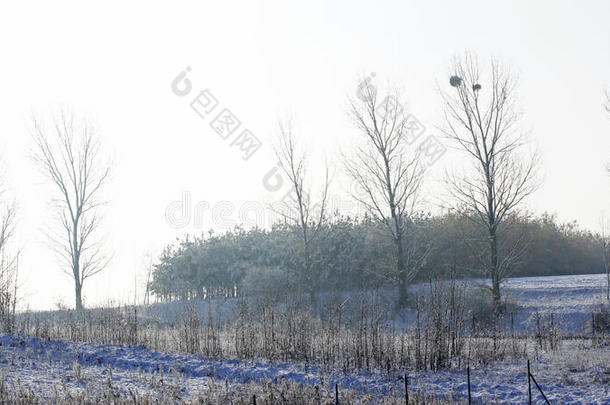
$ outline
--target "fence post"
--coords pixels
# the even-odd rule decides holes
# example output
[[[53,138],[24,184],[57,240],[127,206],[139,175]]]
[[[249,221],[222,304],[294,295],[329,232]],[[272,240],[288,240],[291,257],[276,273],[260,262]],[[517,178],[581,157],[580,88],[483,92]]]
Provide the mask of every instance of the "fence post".
[[[471,392],[470,375],[470,369],[468,365],[467,370],[467,374],[468,392],[468,404],[471,405]]]
[[[530,381],[530,361],[531,360],[527,359],[527,395],[529,399],[529,405],[532,405],[532,384]]]
[[[335,386],[335,404],[338,405],[339,405],[339,401],[338,386],[338,382]]]
[[[408,386],[408,376],[406,372],[404,376],[405,394],[405,399],[406,405],[409,405],[409,401]]]
[[[253,394],[253,405],[256,405],[256,396],[257,395]]]

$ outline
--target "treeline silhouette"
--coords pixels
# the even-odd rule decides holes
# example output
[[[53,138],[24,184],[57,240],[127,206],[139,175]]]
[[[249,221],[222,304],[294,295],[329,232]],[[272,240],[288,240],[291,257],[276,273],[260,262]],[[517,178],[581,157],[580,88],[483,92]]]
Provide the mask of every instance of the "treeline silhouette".
[[[276,299],[296,293],[364,290],[394,286],[397,278],[393,272],[394,247],[381,223],[369,217],[358,218],[336,215],[324,224],[317,237],[307,248],[313,261],[310,272],[303,272],[302,254],[303,245],[299,236],[301,229],[286,223],[278,223],[268,230],[239,228],[220,234],[211,231],[198,236],[187,236],[166,247],[153,268],[148,290],[160,301],[263,295]],[[512,277],[604,273],[603,253],[596,234],[580,228],[575,222],[560,223],[555,216],[546,213],[538,216],[524,215],[512,219],[505,245],[521,243],[521,253],[510,262]],[[483,233],[468,219],[450,213],[439,215],[421,213],[408,220],[409,254],[418,260],[408,261],[416,270],[412,283],[437,279],[486,277],[485,269],[480,260],[488,254],[486,241],[479,238]]]

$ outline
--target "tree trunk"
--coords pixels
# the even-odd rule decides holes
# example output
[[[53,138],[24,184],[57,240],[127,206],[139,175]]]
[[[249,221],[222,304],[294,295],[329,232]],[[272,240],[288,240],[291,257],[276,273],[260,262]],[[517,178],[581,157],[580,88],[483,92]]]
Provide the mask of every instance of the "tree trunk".
[[[75,278],[75,309],[80,312],[83,308],[82,299],[82,286],[78,279]]]
[[[498,270],[497,238],[495,228],[490,231],[490,270],[492,285],[492,291],[493,305],[494,315],[498,316],[500,312],[501,301],[500,284],[500,278]]]
[[[75,309],[80,312],[83,308],[82,301],[82,288],[85,277],[81,278],[80,257],[81,252],[79,248],[78,240],[79,230],[79,226],[80,210],[76,214],[76,218],[72,222],[72,271],[74,279],[75,287]]]
[[[406,306],[408,302],[407,287],[407,277],[404,260],[404,255],[402,241],[402,235],[399,233],[395,239],[397,256],[396,259],[396,268],[398,275],[398,282],[399,304],[400,307]]]
[[[310,304],[313,312],[316,313],[317,313],[317,301],[316,292],[314,288],[309,288]]]

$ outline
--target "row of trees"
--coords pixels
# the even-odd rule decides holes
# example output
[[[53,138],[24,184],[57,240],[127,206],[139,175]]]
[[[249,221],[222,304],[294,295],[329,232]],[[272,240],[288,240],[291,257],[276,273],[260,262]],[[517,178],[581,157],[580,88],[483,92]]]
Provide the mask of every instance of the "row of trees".
[[[165,249],[153,271],[149,288],[154,295],[162,300],[263,295],[277,299],[290,294],[307,293],[316,304],[316,294],[392,287],[398,284],[398,275],[395,269],[394,240],[387,232],[385,224],[370,217],[359,219],[334,216],[318,229],[317,237],[308,244],[309,273],[303,274],[304,263],[302,231],[300,227],[286,223],[278,224],[269,230],[256,229],[244,230],[239,228],[223,234],[208,233],[199,237],[186,237]],[[544,214],[538,217],[522,216],[513,220],[514,230],[507,236],[511,245],[518,239],[531,241],[529,247],[520,257],[514,268],[513,276],[538,276],[599,273],[604,271],[603,254],[598,235],[578,228],[575,223],[560,224],[553,215]],[[468,218],[455,214],[434,216],[418,213],[408,225],[410,244],[419,248],[412,255],[427,258],[418,264],[420,271],[408,281],[426,281],[431,278],[468,277],[485,277],[485,269],[479,265],[481,259],[471,247],[481,243],[482,226],[473,224]]]
[[[327,208],[329,184],[327,174],[316,199],[311,192],[313,180],[308,174],[307,153],[302,149],[290,124],[281,124],[276,155],[292,188],[292,196],[283,214],[284,222],[268,233],[260,230],[231,232],[226,235],[184,241],[166,250],[155,272],[152,290],[163,298],[196,296],[233,295],[261,283],[267,286],[284,286],[284,290],[308,293],[315,307],[316,292],[322,289],[363,288],[379,285],[396,285],[399,305],[408,302],[407,286],[417,278],[428,278],[448,271],[463,276],[477,276],[489,279],[494,312],[501,311],[501,282],[509,274],[543,275],[601,271],[608,260],[603,260],[607,238],[581,231],[573,224],[560,225],[549,215],[529,220],[522,204],[540,185],[537,173],[539,157],[519,130],[515,94],[516,80],[493,59],[484,75],[475,58],[468,55],[455,61],[447,88],[441,88],[445,120],[439,128],[470,165],[446,174],[448,196],[445,216],[425,216],[418,210],[426,170],[425,151],[411,145],[410,122],[399,93],[391,89],[382,94],[368,79],[361,82],[357,99],[350,99],[350,113],[361,136],[354,149],[343,156],[343,167],[363,192],[353,197],[366,209],[366,218],[357,220],[329,215]],[[204,254],[193,263],[194,251],[207,251],[206,244],[236,237],[240,244],[247,241],[254,251],[225,247],[228,256],[237,250],[246,255],[232,257],[232,265],[208,267]],[[197,281],[181,276],[187,268]],[[188,256],[186,268],[178,262]],[[218,290],[210,280],[216,280],[222,287]]]
[[[407,303],[407,287],[423,269],[445,254],[439,247],[442,237],[434,235],[434,243],[421,238],[420,223],[442,222],[451,217],[460,218],[458,227],[476,230],[471,239],[463,241],[469,248],[469,255],[454,252],[452,262],[455,267],[462,260],[463,265],[491,280],[491,291],[496,311],[500,308],[502,279],[517,268],[532,242],[517,231],[524,218],[522,203],[537,189],[537,154],[527,150],[527,141],[518,130],[518,115],[515,105],[515,80],[495,60],[490,63],[487,74],[483,74],[474,58],[468,55],[452,64],[453,75],[446,86],[440,89],[445,119],[440,127],[444,135],[465,156],[471,167],[446,175],[450,217],[425,217],[417,210],[426,170],[424,151],[412,145],[408,117],[399,93],[391,90],[381,94],[369,80],[362,83],[358,97],[350,101],[350,113],[361,136],[354,150],[346,151],[343,160],[345,170],[365,193],[353,197],[366,209],[367,218],[357,221],[332,218],[327,211],[329,183],[327,174],[316,199],[312,193],[307,159],[290,124],[282,124],[276,153],[293,192],[282,223],[269,234],[262,231],[239,232],[190,240],[165,250],[155,271],[154,291],[164,297],[194,294],[200,296],[238,294],[243,275],[257,268],[268,269],[281,264],[314,303],[325,273],[334,268],[339,272],[360,269],[363,274],[388,277],[397,287],[399,304]],[[109,261],[99,237],[101,192],[109,177],[110,163],[103,155],[99,142],[90,126],[62,112],[49,126],[33,119],[34,160],[55,188],[56,196],[52,203],[58,222],[49,234],[54,248],[63,262],[62,268],[73,278],[76,309],[83,308],[82,291],[85,281],[105,268]],[[350,229],[362,230],[363,224],[386,236],[369,244],[370,231],[351,236],[365,242],[355,252],[341,239],[327,240],[337,232],[351,233]],[[223,282],[197,281],[183,272],[198,274],[196,260],[208,263],[203,267],[216,269],[208,276]],[[281,259],[262,252],[256,260],[247,255],[267,244],[270,236],[283,248],[269,247],[270,252],[283,253]],[[363,252],[381,258],[378,262],[354,261]],[[233,251],[237,245],[246,257]],[[240,245],[247,241],[252,245],[249,249]],[[330,256],[323,256],[324,249],[333,252]],[[344,263],[339,264],[335,257],[343,257]],[[235,274],[227,282],[225,274]],[[186,256],[182,251],[197,252]],[[226,238],[238,240],[229,244]],[[436,271],[449,263],[444,261]],[[276,240],[277,235],[288,238]]]
[[[514,92],[516,83],[507,71],[492,60],[488,74],[483,75],[475,59],[468,55],[461,59],[457,59],[452,67],[454,74],[450,79],[446,90],[441,88],[445,121],[440,129],[471,165],[466,171],[448,174],[449,208],[471,222],[473,227],[481,230],[480,244],[473,246],[479,260],[476,265],[491,281],[491,290],[496,313],[500,308],[500,285],[503,278],[512,271],[526,248],[523,240],[510,238],[513,221],[521,215],[523,202],[539,185],[536,174],[538,163],[537,154],[526,152],[527,141],[518,131]],[[344,156],[344,168],[364,192],[362,196],[354,196],[366,209],[368,214],[384,227],[393,244],[393,266],[398,288],[399,304],[407,304],[407,285],[421,269],[421,265],[429,255],[429,250],[422,250],[409,226],[417,220],[417,209],[425,173],[424,151],[413,146],[409,139],[409,119],[399,94],[391,90],[382,95],[370,81],[362,81],[358,98],[350,101],[350,112],[361,138],[354,151]],[[303,267],[300,271],[308,277],[313,277],[314,268],[311,256],[311,243],[327,219],[325,210],[328,182],[324,186],[320,199],[314,204],[307,191],[306,160],[292,131],[282,126],[277,156],[294,190],[291,225],[301,228]],[[311,207],[316,204],[320,209],[318,218],[311,218]]]

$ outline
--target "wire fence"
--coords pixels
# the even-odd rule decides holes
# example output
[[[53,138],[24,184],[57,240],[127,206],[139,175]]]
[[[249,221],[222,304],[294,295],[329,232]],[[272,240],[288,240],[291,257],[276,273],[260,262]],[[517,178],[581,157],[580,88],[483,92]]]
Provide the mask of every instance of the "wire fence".
[[[546,405],[552,405],[552,404],[547,397],[541,386],[537,381],[531,371],[529,358],[527,361],[527,382],[528,404],[531,405],[542,399]],[[477,403],[482,404],[481,399],[474,402],[472,397],[471,380],[470,367],[467,367],[466,371],[467,385],[467,391],[465,394],[469,405]],[[404,400],[406,405],[414,404],[410,400],[409,377],[406,372],[402,378],[404,382]],[[335,405],[340,405],[342,402],[339,388],[339,384],[335,384],[334,397],[334,401]],[[256,405],[257,403],[256,395],[253,395],[251,404]],[[532,391],[532,381],[538,393]]]

